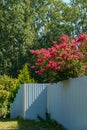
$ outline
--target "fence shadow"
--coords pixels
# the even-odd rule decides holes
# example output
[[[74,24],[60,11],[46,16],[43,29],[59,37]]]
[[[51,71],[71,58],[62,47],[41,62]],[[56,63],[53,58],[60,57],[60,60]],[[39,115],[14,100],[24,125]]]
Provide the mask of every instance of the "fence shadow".
[[[38,115],[45,119],[45,115],[47,107],[47,88],[43,89],[41,93],[35,98],[31,105],[29,105],[27,109],[26,108],[26,112],[25,115],[26,119],[37,119],[37,117]],[[28,101],[28,103],[29,103],[29,102]]]

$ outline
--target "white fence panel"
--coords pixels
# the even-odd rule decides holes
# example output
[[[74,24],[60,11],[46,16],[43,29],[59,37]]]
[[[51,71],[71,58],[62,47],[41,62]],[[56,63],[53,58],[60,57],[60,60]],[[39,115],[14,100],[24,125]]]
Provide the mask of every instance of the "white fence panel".
[[[11,118],[16,118],[14,117],[20,116],[27,119],[37,119],[37,117],[38,115],[42,117],[43,118],[45,118],[45,115],[47,107],[47,84],[25,84],[21,86],[12,105],[11,106]]]
[[[51,118],[54,119],[63,125],[70,130],[87,130],[87,77],[85,76],[83,77],[72,79],[57,83],[58,84],[52,84],[48,86],[47,95],[47,107],[48,111],[51,115]]]
[[[25,110],[26,112],[26,116],[25,114],[26,119],[37,119],[37,115],[42,116],[40,117],[45,118],[45,116],[47,105],[47,85],[45,84],[28,84],[30,85],[27,84],[25,88],[26,88],[25,98],[26,106]]]
[[[19,89],[15,99],[14,100],[14,101],[11,105],[11,116],[10,114],[11,118],[16,118],[18,116],[24,117],[24,108],[23,110],[24,106],[24,103],[23,105],[24,101],[24,92],[23,94],[24,90],[24,86],[22,84],[20,88],[21,89]]]

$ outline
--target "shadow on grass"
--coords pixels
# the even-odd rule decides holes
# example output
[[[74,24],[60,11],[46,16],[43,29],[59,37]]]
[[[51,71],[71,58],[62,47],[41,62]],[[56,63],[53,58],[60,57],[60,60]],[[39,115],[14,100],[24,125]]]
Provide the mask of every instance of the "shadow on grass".
[[[33,120],[26,120],[20,119],[18,123],[19,125],[19,130],[65,130],[65,128],[61,125],[57,123],[57,122],[53,120],[49,120],[48,118],[48,120],[44,120],[40,118],[41,119],[35,120],[37,121]]]
[[[19,117],[20,118],[18,118],[14,120],[5,119],[4,121],[4,119],[0,120],[0,130],[67,130],[65,129],[60,125],[54,121],[52,120],[47,120],[39,119],[35,121],[33,120],[23,120],[23,119]]]

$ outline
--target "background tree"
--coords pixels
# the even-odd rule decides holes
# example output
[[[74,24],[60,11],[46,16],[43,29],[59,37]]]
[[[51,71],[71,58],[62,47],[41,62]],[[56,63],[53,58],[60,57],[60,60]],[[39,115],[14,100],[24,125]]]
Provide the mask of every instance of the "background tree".
[[[52,40],[56,40],[60,37],[62,33],[64,33],[70,36],[71,35],[80,35],[81,32],[87,33],[87,25],[86,27],[87,19],[87,2],[82,0],[70,0],[72,1],[68,4],[65,3],[61,0],[47,0],[41,1],[37,0],[38,1],[33,2],[38,4],[33,4],[35,9],[36,17],[35,22],[34,22],[36,26],[35,27],[37,31],[38,32],[39,32],[37,45],[39,46],[36,48],[39,48],[43,47],[47,48],[52,45],[51,42]]]
[[[28,0],[23,1],[23,0],[8,0],[3,3],[3,1],[0,2],[0,61],[0,73],[3,74],[5,73],[9,75],[12,75],[13,77],[17,75],[19,69],[21,69],[23,65],[26,61],[26,53],[31,45],[32,45],[34,41],[35,35],[34,29],[32,25],[32,14],[31,10],[30,1]]]
[[[71,33],[72,28],[71,24],[69,24],[68,20],[68,16],[70,15],[69,13],[71,10],[67,4],[60,0],[56,1],[58,0],[46,0],[42,1],[38,0],[35,0],[30,3],[32,3],[35,15],[35,19],[34,23],[35,29],[38,35],[38,41],[36,42],[37,46],[37,48],[45,47],[46,48],[52,45],[51,42],[53,39],[56,40],[60,37],[62,33],[64,33],[70,35]]]
[[[80,35],[80,33],[87,33],[87,2],[84,0],[71,0],[70,2],[70,6],[72,10],[73,14],[72,13],[73,22],[72,20],[73,33],[76,35]]]

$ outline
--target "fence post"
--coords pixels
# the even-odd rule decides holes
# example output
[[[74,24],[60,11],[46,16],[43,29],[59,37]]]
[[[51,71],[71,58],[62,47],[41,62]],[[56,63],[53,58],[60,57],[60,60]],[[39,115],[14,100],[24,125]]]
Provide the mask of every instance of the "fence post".
[[[47,89],[47,113],[50,113],[50,88],[48,84]]]
[[[24,102],[23,100],[24,105],[23,103],[24,109],[23,108],[24,112],[23,111],[24,115],[23,116],[25,120],[26,116],[26,84],[24,84]]]

